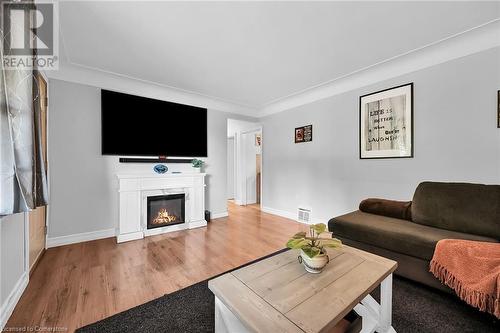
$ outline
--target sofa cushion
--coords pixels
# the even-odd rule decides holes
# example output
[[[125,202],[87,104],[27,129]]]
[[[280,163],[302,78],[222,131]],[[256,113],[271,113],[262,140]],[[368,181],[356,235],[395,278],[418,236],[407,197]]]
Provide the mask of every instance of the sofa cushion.
[[[418,224],[409,221],[366,213],[360,211],[356,211],[351,213],[334,218],[329,221],[328,226],[334,237],[343,237],[392,251],[431,261],[436,243],[442,239],[463,239],[483,241],[497,242],[497,239],[441,229]]]
[[[418,185],[413,198],[411,209],[412,217],[412,221],[419,224],[431,226],[438,228],[491,237],[500,240],[500,185],[488,185],[464,183],[452,183],[424,182]]]

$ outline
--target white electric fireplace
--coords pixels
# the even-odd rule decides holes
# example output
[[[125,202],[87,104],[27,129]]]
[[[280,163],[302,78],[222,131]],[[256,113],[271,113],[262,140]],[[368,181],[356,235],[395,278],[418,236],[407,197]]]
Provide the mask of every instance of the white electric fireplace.
[[[141,238],[148,236],[174,231],[206,226],[207,223],[204,218],[205,204],[205,173],[160,174],[146,173],[117,174],[119,181],[119,223],[117,239],[118,243]]]

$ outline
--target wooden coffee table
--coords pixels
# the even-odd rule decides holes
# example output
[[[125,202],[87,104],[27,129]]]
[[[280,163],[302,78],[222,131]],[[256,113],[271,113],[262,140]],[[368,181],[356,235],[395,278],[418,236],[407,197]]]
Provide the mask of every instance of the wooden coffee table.
[[[392,274],[397,266],[396,262],[370,253],[346,246],[340,249],[327,250],[331,261],[320,274],[307,273],[302,265],[297,261],[298,252],[294,250],[287,251],[257,262],[253,264],[225,274],[209,281],[209,287],[215,295],[215,332],[330,332],[344,316],[353,309],[362,317],[362,332],[395,332],[391,325],[392,307]],[[381,286],[381,304],[378,303],[368,294],[379,285]]]

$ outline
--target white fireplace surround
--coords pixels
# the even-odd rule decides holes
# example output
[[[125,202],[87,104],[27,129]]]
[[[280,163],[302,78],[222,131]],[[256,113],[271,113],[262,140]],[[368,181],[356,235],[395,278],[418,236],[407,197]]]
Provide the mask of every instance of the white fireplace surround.
[[[158,175],[149,173],[142,174],[127,173],[129,174],[117,174],[119,181],[119,225],[117,239],[118,243],[142,238],[148,236],[169,232],[206,226],[207,223],[204,218],[205,204],[205,173],[180,173],[178,174],[170,173]],[[185,194],[185,223],[151,229],[147,229],[147,198],[150,196],[167,195],[168,194]]]

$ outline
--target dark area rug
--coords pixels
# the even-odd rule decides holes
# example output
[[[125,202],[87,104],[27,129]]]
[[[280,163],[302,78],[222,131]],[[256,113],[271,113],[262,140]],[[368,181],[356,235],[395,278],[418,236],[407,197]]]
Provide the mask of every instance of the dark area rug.
[[[151,332],[214,332],[214,296],[208,288],[208,281],[203,281],[133,308],[77,330],[80,333],[104,333]],[[396,331],[401,333],[408,332],[476,332],[481,333],[500,332],[500,321],[490,315],[480,312],[469,306],[453,295],[438,291],[408,280],[395,276],[393,280],[393,325]],[[378,299],[378,290],[374,290],[374,297]]]

